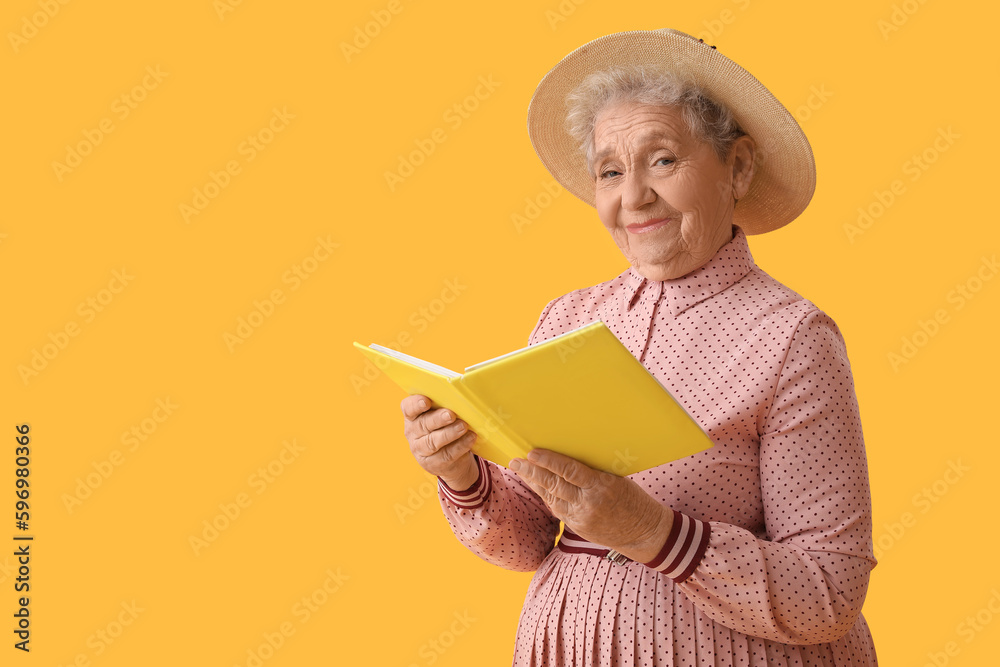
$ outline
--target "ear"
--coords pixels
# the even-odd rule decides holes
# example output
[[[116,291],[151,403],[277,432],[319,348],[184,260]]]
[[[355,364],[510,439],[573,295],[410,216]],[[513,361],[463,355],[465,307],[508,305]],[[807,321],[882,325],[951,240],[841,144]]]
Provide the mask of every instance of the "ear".
[[[733,197],[738,200],[743,198],[749,189],[756,168],[756,144],[749,135],[743,135],[734,141],[727,161],[732,169],[732,177]]]

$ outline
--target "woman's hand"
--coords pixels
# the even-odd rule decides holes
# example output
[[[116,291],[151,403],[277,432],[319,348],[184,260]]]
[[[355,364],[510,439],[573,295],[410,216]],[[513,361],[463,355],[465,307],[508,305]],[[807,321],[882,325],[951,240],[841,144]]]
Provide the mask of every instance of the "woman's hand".
[[[513,459],[509,467],[533,490],[539,495],[555,516],[564,521],[573,532],[597,544],[614,549],[635,561],[643,563],[652,561],[665,543],[672,525],[673,513],[654,499],[632,480],[594,469],[572,458],[548,450],[536,448],[529,453],[527,459]]]
[[[400,403],[404,418],[404,434],[410,445],[411,452],[424,470],[443,479],[448,486],[458,491],[468,489],[478,478],[478,467],[471,450],[477,434],[468,430],[467,424],[459,419],[452,410],[441,408],[431,408],[432,401],[424,395],[409,395]]]

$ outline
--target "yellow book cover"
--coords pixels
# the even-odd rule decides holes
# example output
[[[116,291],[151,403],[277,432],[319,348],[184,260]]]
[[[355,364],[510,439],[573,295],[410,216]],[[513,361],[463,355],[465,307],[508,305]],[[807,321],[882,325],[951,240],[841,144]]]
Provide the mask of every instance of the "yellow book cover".
[[[353,344],[408,394],[424,394],[437,406],[452,409],[478,435],[473,452],[502,466],[538,447],[562,453],[595,468],[624,477],[707,449],[713,444],[705,432],[647,369],[628,351],[602,321],[596,321],[545,341],[468,367],[464,375],[379,345]]]

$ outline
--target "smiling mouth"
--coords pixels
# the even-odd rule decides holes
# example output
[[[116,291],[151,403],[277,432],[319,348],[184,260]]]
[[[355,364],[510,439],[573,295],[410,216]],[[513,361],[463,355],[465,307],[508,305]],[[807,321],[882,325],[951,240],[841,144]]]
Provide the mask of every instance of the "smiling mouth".
[[[652,219],[642,223],[637,223],[625,226],[627,230],[632,233],[645,233],[660,228],[667,224],[671,220],[668,218],[660,218],[656,219]]]

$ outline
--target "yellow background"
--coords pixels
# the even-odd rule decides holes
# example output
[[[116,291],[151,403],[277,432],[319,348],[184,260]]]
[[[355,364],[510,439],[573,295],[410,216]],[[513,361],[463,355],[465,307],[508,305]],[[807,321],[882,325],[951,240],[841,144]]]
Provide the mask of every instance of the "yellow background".
[[[809,210],[790,227],[749,241],[758,265],[832,315],[847,340],[864,422],[880,553],[864,610],[883,664],[989,665],[1000,648],[996,559],[995,332],[1000,280],[994,280],[998,233],[992,202],[996,176],[996,8],[988,3],[763,1],[478,3],[415,1],[333,3],[188,0],[177,3],[10,1],[0,13],[5,138],[0,246],[3,328],[0,422],[7,433],[0,466],[0,609],[4,665],[251,665],[263,644],[264,665],[508,665],[528,574],[504,571],[479,560],[456,541],[440,513],[431,478],[414,463],[402,434],[401,391],[383,376],[361,386],[364,362],[350,342],[403,342],[404,351],[457,369],[525,345],[542,307],[555,296],[617,276],[627,265],[590,208],[565,193],[545,199],[548,177],[527,140],[524,115],[535,84],[560,57],[596,36],[621,30],[672,27],[701,35],[757,76],[799,119],[815,150],[819,185]],[[31,424],[32,652],[13,650],[14,425]],[[385,177],[440,128],[433,151],[392,189]],[[277,290],[281,301],[239,343],[225,337]],[[234,520],[198,550],[190,542],[239,500],[248,501]],[[214,176],[223,184],[195,215],[182,214]],[[858,213],[893,198],[861,233],[850,234]],[[68,172],[52,166],[80,144],[85,155]],[[292,633],[269,653],[266,640],[283,626]],[[88,478],[96,483],[87,498],[66,504]],[[133,448],[121,436],[134,427],[146,437]],[[905,338],[919,347],[900,364]],[[934,161],[914,172],[914,154]],[[251,161],[248,136],[262,145]],[[262,484],[258,470],[281,471]]]

